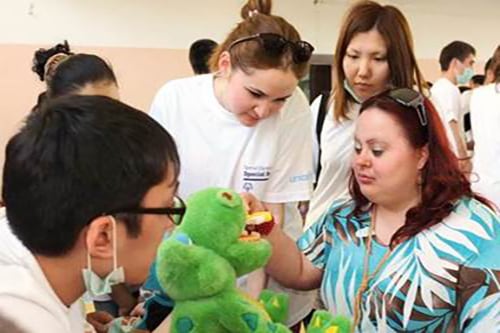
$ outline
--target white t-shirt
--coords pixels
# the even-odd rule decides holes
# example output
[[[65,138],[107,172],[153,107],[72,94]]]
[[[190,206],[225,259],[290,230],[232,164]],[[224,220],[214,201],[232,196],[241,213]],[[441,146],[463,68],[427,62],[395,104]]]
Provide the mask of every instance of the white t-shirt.
[[[488,85],[474,89],[470,102],[471,122],[475,143],[473,161],[473,173],[478,175],[479,180],[474,183],[474,175],[472,178],[472,185],[474,190],[484,195],[489,199],[493,201],[500,207],[500,135],[499,131],[500,127],[500,86],[493,83]]]
[[[456,154],[458,153],[456,140],[455,139],[449,123],[454,120],[460,123],[459,119],[461,118],[462,111],[460,91],[457,86],[446,78],[442,77],[433,84],[430,90],[431,94],[431,100],[434,104],[442,121],[445,128],[448,139],[453,152]]]
[[[243,126],[233,114],[222,107],[217,100],[213,91],[213,75],[207,74],[168,82],[158,91],[151,108],[150,115],[162,125],[175,139],[180,154],[181,164],[179,195],[186,197],[198,190],[212,186],[228,187],[240,192],[249,191],[265,202],[274,203],[282,203],[295,202],[309,199],[312,187],[311,135],[311,118],[306,98],[298,88],[284,106],[282,110],[252,127]]]
[[[29,333],[78,333],[84,331],[84,321],[80,304],[76,303],[70,308],[64,305],[52,289],[36,259],[11,231],[6,217],[4,208],[0,208],[0,312],[8,319],[12,321],[20,328]]]
[[[215,186],[231,188],[238,192],[251,192],[264,202],[273,203],[285,203],[284,231],[294,239],[302,234],[302,221],[296,205],[298,201],[309,200],[312,190],[313,169],[312,169],[311,116],[307,99],[298,87],[279,112],[259,122],[253,127],[246,127],[239,122],[235,115],[224,108],[215,97],[213,85],[213,74],[207,74],[171,81],[165,84],[156,95],[151,106],[150,115],[162,125],[175,138],[181,161],[179,193],[184,198],[198,190],[208,187]],[[301,307],[298,312],[290,311],[289,323],[297,322],[307,314],[314,300],[308,295],[301,300],[290,300]]]
[[[320,136],[321,140],[321,172],[310,202],[309,209],[306,219],[306,228],[319,219],[322,214],[330,207],[333,201],[340,199],[349,199],[348,183],[351,167],[351,162],[354,150],[354,139],[355,121],[359,114],[360,104],[350,103],[347,115],[349,119],[338,122],[333,118],[333,106],[330,107],[327,113]],[[317,115],[317,111],[313,110],[313,113]]]

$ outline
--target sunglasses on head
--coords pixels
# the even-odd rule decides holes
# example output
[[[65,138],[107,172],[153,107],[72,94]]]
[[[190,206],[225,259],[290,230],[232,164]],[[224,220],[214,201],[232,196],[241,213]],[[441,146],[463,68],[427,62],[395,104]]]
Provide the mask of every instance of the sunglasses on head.
[[[292,54],[293,60],[296,64],[308,62],[315,48],[309,43],[305,41],[291,41],[278,34],[272,33],[259,33],[249,36],[240,38],[232,42],[229,46],[228,51],[230,52],[232,48],[241,43],[254,40],[258,41],[265,51],[267,53],[272,56],[280,56],[286,51],[286,47],[290,47]]]
[[[428,123],[427,113],[424,104],[424,97],[418,92],[412,89],[406,88],[397,88],[387,92],[387,96],[396,102],[403,106],[408,107],[412,107],[417,113],[420,123],[422,127],[427,127]]]

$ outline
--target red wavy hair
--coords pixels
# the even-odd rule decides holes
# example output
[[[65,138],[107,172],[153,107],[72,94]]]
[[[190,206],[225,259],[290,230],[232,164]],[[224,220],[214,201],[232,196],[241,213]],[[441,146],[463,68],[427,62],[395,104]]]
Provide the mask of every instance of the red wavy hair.
[[[428,146],[429,154],[427,162],[422,171],[422,197],[420,203],[407,211],[405,224],[393,235],[390,244],[391,248],[406,239],[410,238],[440,222],[451,213],[457,201],[463,197],[475,198],[489,206],[489,202],[472,191],[470,183],[466,176],[460,171],[457,158],[450,148],[444,127],[434,106],[428,99],[423,100],[429,124],[425,127],[421,125],[416,110],[411,107],[405,107],[392,99],[384,92],[365,101],[361,108],[360,113],[369,108],[377,108],[391,115],[396,122],[400,124],[410,145],[416,149]],[[366,208],[370,202],[362,193],[352,171],[348,187],[355,204],[353,215],[360,215]]]

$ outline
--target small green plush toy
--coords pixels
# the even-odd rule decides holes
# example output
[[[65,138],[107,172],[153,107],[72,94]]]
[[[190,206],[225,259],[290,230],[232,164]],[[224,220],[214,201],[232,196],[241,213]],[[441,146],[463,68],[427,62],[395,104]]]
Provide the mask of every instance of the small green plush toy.
[[[323,310],[316,310],[307,328],[307,333],[350,333],[352,329],[352,325],[350,319],[344,316],[333,316],[330,312]]]
[[[247,297],[236,288],[236,278],[265,265],[271,254],[271,244],[252,233],[252,237],[241,237],[245,228],[246,213],[241,197],[232,190],[219,188],[211,188],[194,193],[187,201],[187,210],[182,223],[169,238],[163,241],[158,251],[157,266],[157,274],[160,284],[164,290],[176,303],[172,314],[171,333],[222,333],[226,332],[251,333],[272,333],[291,332],[281,324],[272,322],[268,314],[259,303]]]
[[[289,296],[285,293],[280,293],[265,289],[261,293],[259,296],[259,301],[274,322],[285,323],[288,316],[289,303]]]

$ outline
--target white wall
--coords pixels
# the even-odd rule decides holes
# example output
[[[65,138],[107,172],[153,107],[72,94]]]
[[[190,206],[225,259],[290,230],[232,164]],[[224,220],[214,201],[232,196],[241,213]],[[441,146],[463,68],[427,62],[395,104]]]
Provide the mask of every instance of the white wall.
[[[121,94],[124,101],[146,111],[153,96],[161,84],[167,80],[191,74],[185,51],[193,40],[206,37],[221,41],[239,20],[239,11],[245,0],[0,0],[0,166],[3,166],[3,151],[8,138],[17,131],[24,117],[30,110],[43,86],[29,69],[34,49],[67,39],[75,51],[99,54],[112,63],[120,84]],[[460,39],[473,43],[478,52],[478,60],[483,61],[489,57],[500,41],[499,32],[500,0],[392,0],[382,2],[396,4],[407,16],[414,34],[417,57],[426,78],[432,81],[439,73],[439,67],[436,60],[442,47],[451,40]],[[283,16],[296,26],[303,38],[314,44],[318,53],[331,53],[337,36],[340,22],[351,0],[319,0],[319,5],[314,5],[312,0],[275,0],[275,13]],[[480,63],[476,69],[478,73],[482,72]]]
[[[163,48],[186,49],[194,39],[205,37],[221,40],[239,20],[239,10],[244,1],[240,0],[36,0],[0,0],[0,43],[33,44],[52,44],[65,38],[75,45]],[[500,41],[500,0],[392,0],[381,2],[398,6],[407,16],[414,34],[417,58],[437,58],[442,47],[450,41],[457,39],[468,41],[476,47],[479,60],[488,58]],[[351,0],[320,0],[316,6],[312,0],[275,0],[274,13],[284,16],[297,27],[303,37],[315,45],[318,53],[331,53],[342,16]]]

